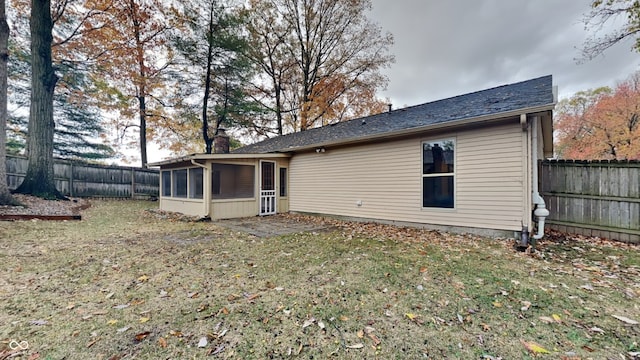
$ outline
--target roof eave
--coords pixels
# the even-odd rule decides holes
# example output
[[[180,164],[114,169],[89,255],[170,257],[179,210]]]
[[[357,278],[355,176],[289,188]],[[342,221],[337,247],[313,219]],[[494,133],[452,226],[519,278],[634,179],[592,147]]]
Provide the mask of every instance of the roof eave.
[[[347,139],[323,142],[277,150],[278,151],[292,151],[290,152],[302,151],[322,147],[327,147],[339,145],[345,145],[371,141],[383,138],[387,139],[389,138],[406,136],[426,131],[450,128],[457,128],[476,123],[501,121],[507,118],[518,116],[522,114],[530,114],[553,110],[557,102],[554,102],[546,105],[524,108],[500,113],[496,113],[475,117],[462,119],[435,124],[388,132],[366,136]]]
[[[156,167],[178,163],[202,160],[227,160],[250,159],[263,159],[286,158],[290,158],[292,154],[286,153],[247,153],[243,154],[229,153],[221,154],[192,154],[176,158],[161,161],[148,164],[151,167]]]

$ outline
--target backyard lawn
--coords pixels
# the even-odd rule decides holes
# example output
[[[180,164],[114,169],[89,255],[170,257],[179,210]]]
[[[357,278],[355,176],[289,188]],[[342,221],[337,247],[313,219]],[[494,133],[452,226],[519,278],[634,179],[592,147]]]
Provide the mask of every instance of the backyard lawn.
[[[597,240],[552,234],[533,255],[514,251],[512,241],[290,215],[289,220],[324,222],[328,230],[262,238],[222,227],[210,222],[192,222],[150,210],[158,205],[150,202],[94,201],[93,206],[82,213],[83,221],[53,222],[40,221],[0,222],[0,359],[193,359],[208,358],[243,359],[375,359],[510,359],[531,358],[568,359],[640,359],[640,247]]]

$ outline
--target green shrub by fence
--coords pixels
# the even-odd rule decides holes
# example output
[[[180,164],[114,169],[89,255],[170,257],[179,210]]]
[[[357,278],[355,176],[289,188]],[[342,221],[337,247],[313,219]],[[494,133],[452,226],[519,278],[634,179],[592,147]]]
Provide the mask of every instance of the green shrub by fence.
[[[591,236],[596,236],[628,242],[640,243],[640,161],[588,161],[566,160],[547,160],[541,164],[541,189],[550,213],[547,222],[551,228]]]
[[[157,197],[159,193],[159,174],[157,170],[118,166],[107,166],[56,159],[54,165],[54,175],[57,189],[67,196],[78,197],[106,197],[123,198],[146,197]],[[28,163],[26,158],[18,156],[8,155],[6,159],[8,187],[12,190],[16,189],[22,182],[27,170]]]

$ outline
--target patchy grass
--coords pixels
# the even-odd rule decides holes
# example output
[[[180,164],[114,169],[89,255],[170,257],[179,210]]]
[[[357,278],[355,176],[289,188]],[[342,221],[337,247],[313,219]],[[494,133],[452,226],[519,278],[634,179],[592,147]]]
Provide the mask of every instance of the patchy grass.
[[[209,356],[234,359],[296,358],[387,359],[424,358],[505,358],[632,359],[639,350],[640,326],[631,322],[640,320],[640,252],[638,247],[555,235],[533,255],[515,252],[508,241],[384,226],[299,217],[303,221],[326,222],[339,230],[323,233],[303,233],[262,239],[221,228],[212,223],[176,221],[146,210],[152,203],[99,201],[84,213],[82,222],[0,222],[0,358],[45,359],[188,359]],[[20,343],[29,349],[10,349]]]

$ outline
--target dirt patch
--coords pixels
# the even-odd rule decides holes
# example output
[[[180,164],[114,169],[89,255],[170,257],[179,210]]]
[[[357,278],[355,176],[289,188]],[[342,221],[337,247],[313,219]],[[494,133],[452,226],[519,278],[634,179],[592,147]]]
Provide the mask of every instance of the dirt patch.
[[[306,219],[285,214],[277,215],[263,217],[258,216],[249,218],[229,219],[213,221],[215,224],[231,230],[244,232],[261,238],[306,232],[316,233],[315,234],[332,231],[337,228],[331,224],[321,221],[309,221]]]

